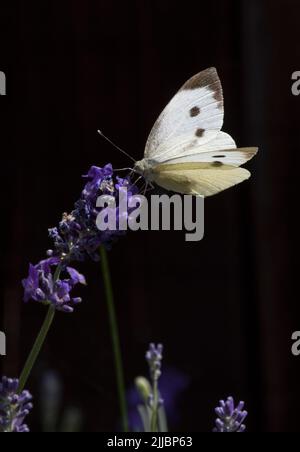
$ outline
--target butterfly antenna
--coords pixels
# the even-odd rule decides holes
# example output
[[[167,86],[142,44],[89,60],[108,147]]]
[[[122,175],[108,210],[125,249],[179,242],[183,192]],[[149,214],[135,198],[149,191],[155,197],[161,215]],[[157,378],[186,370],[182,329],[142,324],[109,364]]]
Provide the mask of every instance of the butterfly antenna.
[[[101,130],[98,130],[99,135],[101,136],[107,141],[114,147],[130,159],[135,163],[136,163],[136,160],[125,151],[117,145],[111,140],[106,136],[105,136]]]

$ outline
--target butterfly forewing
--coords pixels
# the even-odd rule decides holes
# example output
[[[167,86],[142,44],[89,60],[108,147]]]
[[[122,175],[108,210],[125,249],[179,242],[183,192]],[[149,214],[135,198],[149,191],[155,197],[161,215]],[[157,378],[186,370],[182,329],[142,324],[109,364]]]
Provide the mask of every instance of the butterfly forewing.
[[[187,81],[167,106],[158,119],[153,128],[150,134],[146,145],[145,154],[145,158],[150,159],[155,162],[160,163],[187,153],[192,149],[203,145],[213,140],[218,134],[222,127],[224,114],[223,97],[221,84],[216,69],[212,68],[199,73]]]

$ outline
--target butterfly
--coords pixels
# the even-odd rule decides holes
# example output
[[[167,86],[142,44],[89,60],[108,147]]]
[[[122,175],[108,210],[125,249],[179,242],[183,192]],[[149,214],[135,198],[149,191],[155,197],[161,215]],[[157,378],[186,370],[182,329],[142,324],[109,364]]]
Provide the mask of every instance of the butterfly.
[[[216,194],[246,180],[251,176],[250,172],[241,166],[255,156],[258,151],[257,147],[238,148],[233,138],[222,130],[224,115],[224,103],[221,83],[215,68],[210,68],[197,74],[187,81],[173,98],[163,111],[154,125],[146,144],[144,159],[135,163],[134,171],[145,178],[148,183],[154,183],[167,190],[184,194],[206,197]]]

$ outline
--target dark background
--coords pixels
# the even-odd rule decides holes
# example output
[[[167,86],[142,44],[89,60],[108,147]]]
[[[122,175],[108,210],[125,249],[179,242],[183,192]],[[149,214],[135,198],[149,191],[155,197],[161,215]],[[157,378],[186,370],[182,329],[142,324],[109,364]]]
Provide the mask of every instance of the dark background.
[[[155,0],[106,1],[100,0],[59,2],[15,2],[1,8],[0,70],[7,72],[8,96],[0,98],[1,124],[1,276],[2,280],[0,326],[7,334],[9,356],[0,359],[4,374],[17,377],[45,315],[44,307],[32,304],[23,307],[20,280],[26,275],[29,262],[38,262],[51,245],[46,228],[56,225],[63,211],[70,210],[82,187],[81,175],[93,164],[99,166],[111,161],[116,168],[128,165],[128,161],[95,133],[99,127],[137,159],[141,159],[148,132],[161,110],[188,77],[210,66],[216,66],[222,81],[225,95],[225,129],[241,146],[258,145],[261,152],[248,167],[254,173],[250,181],[206,201],[206,238],[198,243],[186,243],[182,233],[131,233],[117,244],[110,254],[128,387],[137,374],[146,372],[144,353],[150,340],[165,343],[165,365],[175,367],[191,379],[178,407],[182,419],[171,428],[182,431],[210,431],[214,420],[213,409],[219,398],[231,395],[246,401],[249,412],[248,429],[252,432],[299,431],[300,359],[291,355],[291,333],[300,329],[300,311],[298,295],[298,207],[300,98],[291,95],[291,74],[300,68],[299,25],[300,1],[225,0],[212,2]],[[90,285],[81,291],[85,301],[72,316],[59,314],[28,387],[35,395],[36,408],[28,421],[35,432],[40,429],[38,393],[41,375],[45,369],[56,369],[60,374],[65,385],[64,402],[80,408],[84,415],[84,429],[88,431],[114,431],[118,416],[107,316],[99,264],[87,263],[81,266]]]

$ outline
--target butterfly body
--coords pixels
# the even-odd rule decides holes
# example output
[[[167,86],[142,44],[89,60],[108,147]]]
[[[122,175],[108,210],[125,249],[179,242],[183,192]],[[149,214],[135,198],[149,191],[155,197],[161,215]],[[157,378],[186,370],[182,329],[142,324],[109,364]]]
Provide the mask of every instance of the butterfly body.
[[[231,187],[249,178],[250,172],[239,166],[251,159],[257,152],[258,148],[244,148],[238,149],[235,142],[231,136],[221,131],[224,117],[224,106],[222,86],[215,68],[210,68],[194,76],[186,82],[163,111],[154,126],[150,134],[146,145],[144,159],[136,163],[134,170],[145,178],[149,183],[153,182],[168,190],[199,196],[209,196]]]

